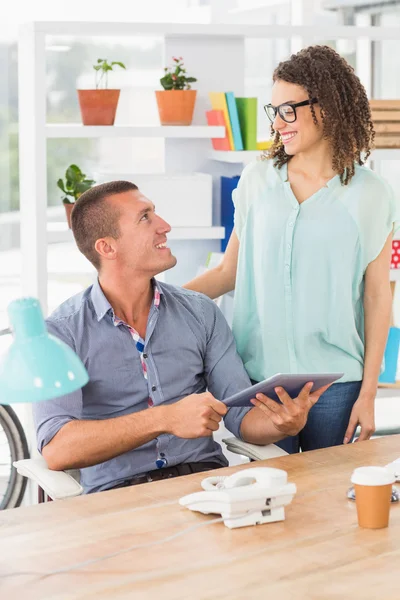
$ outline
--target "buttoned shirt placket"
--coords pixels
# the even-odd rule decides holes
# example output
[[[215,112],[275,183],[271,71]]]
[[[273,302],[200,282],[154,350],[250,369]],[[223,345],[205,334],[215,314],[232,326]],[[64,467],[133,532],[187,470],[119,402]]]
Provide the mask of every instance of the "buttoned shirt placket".
[[[118,326],[123,325],[128,329],[135,343],[136,348],[139,352],[143,375],[147,383],[148,381],[148,372],[146,360],[149,356],[144,352],[145,348],[145,341],[135,329],[121,320],[114,316],[113,323],[114,321],[114,326]],[[160,448],[160,442],[159,438],[156,438],[157,457],[155,461],[155,467],[160,468],[166,466],[167,462],[165,455]],[[154,289],[153,307],[158,308],[160,304],[160,291],[155,284]],[[150,394],[147,401],[149,409],[155,405]]]

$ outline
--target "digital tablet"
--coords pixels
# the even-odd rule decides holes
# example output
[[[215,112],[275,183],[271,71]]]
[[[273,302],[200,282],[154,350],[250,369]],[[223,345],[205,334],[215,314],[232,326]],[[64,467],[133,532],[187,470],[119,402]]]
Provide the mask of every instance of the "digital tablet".
[[[244,407],[253,406],[249,401],[255,397],[257,393],[262,393],[275,400],[279,399],[274,390],[278,386],[284,388],[287,393],[293,398],[297,397],[300,392],[306,383],[310,382],[314,382],[312,392],[326,385],[334,382],[340,379],[345,373],[330,373],[308,374],[287,374],[279,373],[223,400],[228,407]]]

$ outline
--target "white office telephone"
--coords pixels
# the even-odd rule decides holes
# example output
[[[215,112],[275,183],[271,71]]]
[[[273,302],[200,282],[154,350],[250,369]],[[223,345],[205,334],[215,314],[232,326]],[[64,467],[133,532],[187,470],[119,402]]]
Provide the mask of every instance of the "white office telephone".
[[[191,510],[201,512],[205,514],[221,514],[227,527],[232,528],[268,523],[285,519],[284,507],[290,504],[296,491],[296,485],[287,481],[287,472],[279,469],[263,467],[242,470],[227,477],[210,477],[203,480],[201,485],[205,491],[190,494],[181,498],[178,502]]]

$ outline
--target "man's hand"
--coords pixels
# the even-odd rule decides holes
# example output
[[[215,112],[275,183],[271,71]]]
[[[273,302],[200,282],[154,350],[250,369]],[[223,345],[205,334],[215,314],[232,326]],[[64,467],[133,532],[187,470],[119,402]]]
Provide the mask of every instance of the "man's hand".
[[[325,386],[320,388],[311,394],[310,391],[314,383],[308,382],[303,388],[297,398],[292,399],[283,388],[277,387],[275,391],[282,404],[277,402],[263,394],[257,394],[256,399],[252,399],[251,403],[265,413],[271,420],[276,429],[283,434],[287,436],[293,436],[298,434],[304,427],[307,421],[309,411],[314,405],[325,391],[329,388],[331,384]]]
[[[211,393],[208,392],[199,394],[193,394],[166,408],[168,412],[167,417],[167,426],[168,432],[178,437],[189,439],[210,436],[219,429],[219,424],[222,418],[226,413],[228,409],[225,404],[215,399]]]

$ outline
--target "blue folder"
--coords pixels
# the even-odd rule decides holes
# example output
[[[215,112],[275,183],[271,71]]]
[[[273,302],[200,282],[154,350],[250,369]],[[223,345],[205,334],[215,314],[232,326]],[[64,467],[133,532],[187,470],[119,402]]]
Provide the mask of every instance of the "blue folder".
[[[234,226],[234,207],[232,199],[232,192],[237,187],[240,177],[240,176],[229,177],[221,176],[221,226],[225,227],[225,237],[221,241],[221,251],[224,252],[228,243],[231,234]]]
[[[379,382],[384,383],[396,383],[396,375],[399,351],[400,337],[400,328],[394,327],[390,327],[389,333],[384,356],[384,364],[385,368],[379,378]]]

